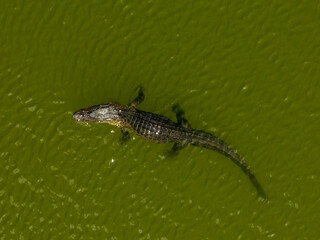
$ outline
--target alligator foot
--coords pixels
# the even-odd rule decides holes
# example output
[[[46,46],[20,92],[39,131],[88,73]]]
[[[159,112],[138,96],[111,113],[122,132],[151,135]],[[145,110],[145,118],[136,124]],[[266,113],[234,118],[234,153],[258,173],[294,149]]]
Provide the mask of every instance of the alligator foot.
[[[180,107],[178,104],[175,104],[174,106],[173,104],[172,111],[177,114],[176,115],[178,125],[179,125],[185,128],[191,128],[191,126],[188,122],[185,117],[185,113],[184,112]]]
[[[138,96],[128,105],[131,106],[135,107],[142,103],[144,99],[144,95],[142,86],[139,86],[139,91]]]
[[[167,151],[167,156],[172,157],[176,156],[180,150],[187,146],[187,144],[179,143],[174,143],[173,148],[172,146],[171,150]]]
[[[122,142],[120,143],[125,143],[126,142],[130,139],[130,135],[128,130],[124,129],[121,129],[122,135],[122,137],[120,141]]]

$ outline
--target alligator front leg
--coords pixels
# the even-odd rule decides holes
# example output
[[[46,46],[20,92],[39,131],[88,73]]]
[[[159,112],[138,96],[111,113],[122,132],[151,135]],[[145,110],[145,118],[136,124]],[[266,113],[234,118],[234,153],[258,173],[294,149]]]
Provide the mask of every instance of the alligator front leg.
[[[138,96],[129,104],[130,108],[131,106],[135,107],[139,105],[139,104],[143,102],[144,98],[144,95],[142,87],[140,85]]]
[[[130,135],[128,130],[123,128],[121,129],[122,135],[121,142],[124,143],[128,141],[130,139]]]

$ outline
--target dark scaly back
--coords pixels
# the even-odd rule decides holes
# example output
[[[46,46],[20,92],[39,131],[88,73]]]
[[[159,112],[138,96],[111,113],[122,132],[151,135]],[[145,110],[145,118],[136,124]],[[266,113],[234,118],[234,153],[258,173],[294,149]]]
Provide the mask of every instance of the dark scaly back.
[[[179,134],[180,126],[169,119],[163,116],[139,110],[133,107],[131,107],[127,112],[125,117],[126,125],[134,132],[140,136],[150,141],[160,143],[170,142],[174,142],[177,134]]]

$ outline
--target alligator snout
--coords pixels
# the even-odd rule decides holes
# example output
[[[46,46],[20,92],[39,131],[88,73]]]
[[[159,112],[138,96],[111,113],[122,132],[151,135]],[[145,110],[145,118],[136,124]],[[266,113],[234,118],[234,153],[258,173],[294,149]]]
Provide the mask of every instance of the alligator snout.
[[[76,121],[81,122],[84,120],[84,116],[81,110],[79,111],[78,111],[73,114],[73,117]]]

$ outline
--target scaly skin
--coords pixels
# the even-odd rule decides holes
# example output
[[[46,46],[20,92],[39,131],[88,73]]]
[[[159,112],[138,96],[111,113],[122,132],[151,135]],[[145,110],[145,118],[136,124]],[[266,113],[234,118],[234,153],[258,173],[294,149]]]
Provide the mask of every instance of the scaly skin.
[[[110,103],[94,106],[87,109],[81,109],[74,114],[74,119],[80,122],[91,122],[106,123],[120,127],[125,134],[129,130],[149,141],[157,143],[175,143],[173,150],[178,150],[188,145],[192,145],[209,149],[219,152],[229,158],[241,168],[244,173],[248,176],[261,198],[266,200],[267,196],[245,161],[230,147],[226,143],[209,133],[192,129],[184,117],[182,109],[177,111],[177,116],[179,124],[172,121],[166,117],[156,114],[139,110],[134,107],[143,101],[144,96],[141,89],[140,94],[131,104],[124,106],[114,103]]]

